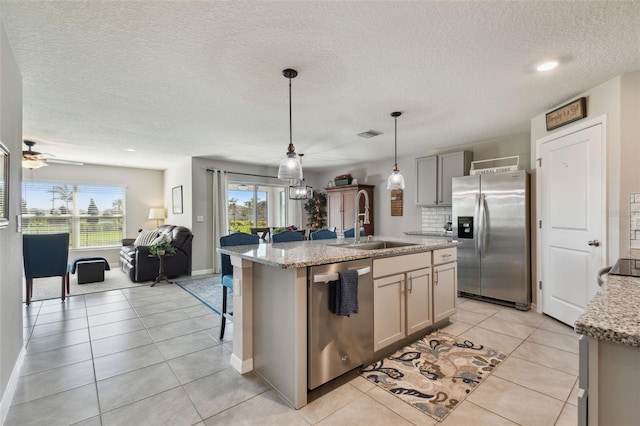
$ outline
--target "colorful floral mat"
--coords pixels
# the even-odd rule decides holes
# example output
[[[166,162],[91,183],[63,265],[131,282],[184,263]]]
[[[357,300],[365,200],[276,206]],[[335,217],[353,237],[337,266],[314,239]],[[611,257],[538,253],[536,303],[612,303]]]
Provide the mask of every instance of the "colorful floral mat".
[[[506,359],[507,355],[477,343],[442,333],[435,332],[400,350],[388,357],[363,368],[360,375],[424,412],[440,422],[475,389],[501,363]]]

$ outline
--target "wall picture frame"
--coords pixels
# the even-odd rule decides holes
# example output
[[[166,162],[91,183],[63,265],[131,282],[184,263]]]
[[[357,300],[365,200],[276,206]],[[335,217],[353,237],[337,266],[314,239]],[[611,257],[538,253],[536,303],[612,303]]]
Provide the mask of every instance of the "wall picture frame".
[[[173,187],[172,192],[172,210],[173,214],[183,214],[183,189],[182,185],[179,186]]]
[[[0,141],[0,229],[8,227],[9,221],[9,184],[10,172],[10,150]]]
[[[584,118],[587,116],[587,106],[586,97],[581,97],[548,113],[545,115],[547,132],[549,131]]]

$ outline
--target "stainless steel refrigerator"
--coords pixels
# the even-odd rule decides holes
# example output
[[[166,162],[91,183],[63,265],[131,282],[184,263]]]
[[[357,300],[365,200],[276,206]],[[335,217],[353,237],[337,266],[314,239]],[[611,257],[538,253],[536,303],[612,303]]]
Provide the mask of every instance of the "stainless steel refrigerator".
[[[490,298],[497,302],[503,302],[522,310],[529,309],[531,296],[530,281],[529,184],[529,174],[523,171],[457,177],[452,179],[452,223],[454,239],[458,239],[458,291],[464,296]]]

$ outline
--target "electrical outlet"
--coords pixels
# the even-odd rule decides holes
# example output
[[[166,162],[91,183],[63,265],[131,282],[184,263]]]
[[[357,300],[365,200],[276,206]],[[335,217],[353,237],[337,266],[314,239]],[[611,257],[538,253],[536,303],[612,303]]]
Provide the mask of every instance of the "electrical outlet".
[[[199,215],[197,216],[196,217],[196,222],[200,223],[204,222],[204,216],[200,215]]]

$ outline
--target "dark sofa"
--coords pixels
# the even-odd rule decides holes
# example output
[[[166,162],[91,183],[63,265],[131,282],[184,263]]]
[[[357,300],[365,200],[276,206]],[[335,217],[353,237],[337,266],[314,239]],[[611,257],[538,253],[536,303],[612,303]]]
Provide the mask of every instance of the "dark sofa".
[[[184,275],[190,275],[192,270],[192,245],[193,235],[189,229],[185,227],[172,225],[163,225],[157,228],[158,235],[165,234],[170,234],[172,246],[176,249],[174,254],[165,256],[163,261],[164,273],[169,278]],[[122,270],[135,282],[141,282],[153,280],[158,276],[159,270],[159,259],[149,255],[149,246],[134,246],[135,238],[126,238],[121,241],[123,245],[121,249],[119,262]]]

